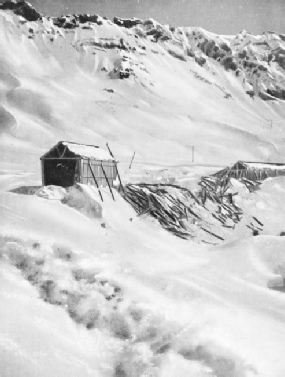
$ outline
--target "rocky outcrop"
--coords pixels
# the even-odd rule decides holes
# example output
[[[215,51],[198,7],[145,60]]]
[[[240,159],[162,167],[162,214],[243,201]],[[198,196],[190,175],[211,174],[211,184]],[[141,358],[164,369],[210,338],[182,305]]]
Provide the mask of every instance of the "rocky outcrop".
[[[141,20],[136,18],[126,19],[115,17],[113,19],[113,23],[119,26],[127,28],[131,28],[135,26],[143,23],[143,21]]]
[[[81,24],[91,23],[99,25],[103,25],[102,17],[95,15],[84,14],[80,14],[78,15],[70,15],[53,18],[53,23],[57,26],[66,29],[73,29],[77,28]]]
[[[48,19],[51,23],[50,30],[42,33],[52,34],[53,25],[63,29],[85,29],[91,31],[104,24],[110,28],[111,34],[106,37],[93,37],[98,34],[91,33],[90,37],[84,33],[84,38],[74,41],[74,47],[91,47],[93,56],[97,54],[96,50],[106,51],[112,49],[118,54],[118,61],[120,61],[122,51],[128,51],[132,55],[131,60],[136,61],[143,65],[139,55],[148,55],[146,47],[150,43],[154,45],[148,49],[153,53],[160,54],[168,53],[174,58],[184,62],[193,61],[202,67],[214,73],[216,64],[222,66],[225,70],[234,74],[243,86],[246,93],[253,98],[260,98],[267,101],[279,99],[285,101],[285,82],[284,78],[285,64],[285,35],[269,32],[255,36],[244,30],[235,36],[220,36],[198,27],[174,27],[161,24],[151,18],[144,21],[136,18],[124,18],[114,17],[113,22],[98,15],[82,14],[72,14]],[[15,2],[11,1],[0,4],[0,9],[11,11],[23,17],[28,21],[35,21],[43,18],[30,4],[24,1]],[[122,78],[127,78],[131,75],[127,70],[119,68],[115,73],[115,77]],[[29,39],[34,39],[34,33],[30,31]],[[121,28],[119,38],[117,35],[118,27]],[[111,72],[114,67],[110,67],[107,71]],[[160,48],[156,48],[154,44],[159,44]],[[61,35],[61,31],[57,30],[57,34]],[[49,40],[54,42],[54,37]],[[26,22],[20,19],[20,23]]]
[[[24,18],[28,21],[36,21],[41,19],[42,15],[38,12],[36,10],[30,3],[23,1],[16,2],[14,1],[6,1],[8,2],[0,3],[0,10],[13,10],[15,14],[16,14],[23,17]]]

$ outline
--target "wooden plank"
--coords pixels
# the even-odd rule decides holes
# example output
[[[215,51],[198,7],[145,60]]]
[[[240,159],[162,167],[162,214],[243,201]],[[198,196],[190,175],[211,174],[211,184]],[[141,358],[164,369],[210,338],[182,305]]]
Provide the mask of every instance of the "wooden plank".
[[[117,167],[117,162],[107,142],[106,145],[109,151],[111,156],[115,159],[115,163],[114,161],[115,164],[116,172],[118,176],[120,184],[120,188],[121,187],[124,194],[125,194],[124,188],[122,184],[121,178]]]
[[[94,174],[90,163],[88,159],[88,165],[94,180],[98,190],[100,197],[103,203],[103,199],[100,188],[99,187],[98,183]]]
[[[223,241],[224,241],[224,238],[221,237],[217,235],[212,232],[211,232],[206,229],[202,227],[201,228],[201,229],[215,237]]]
[[[114,201],[115,201],[115,199],[110,185],[106,174],[104,169],[103,164],[101,164],[102,170],[104,174],[106,180],[110,191]]]
[[[66,151],[67,147],[67,145],[65,145],[63,152],[60,156],[60,158],[64,158],[63,157]]]
[[[62,158],[60,157],[50,157],[46,158],[41,158],[44,160],[62,160]],[[78,157],[73,157],[75,158],[70,157],[66,158],[68,157],[63,158],[66,160],[79,160],[82,158]]]
[[[56,149],[58,153],[59,157],[60,159],[61,157],[61,155],[57,144]]]
[[[41,167],[42,181],[42,185],[45,186],[45,182],[44,171],[44,162],[45,161],[41,160]]]

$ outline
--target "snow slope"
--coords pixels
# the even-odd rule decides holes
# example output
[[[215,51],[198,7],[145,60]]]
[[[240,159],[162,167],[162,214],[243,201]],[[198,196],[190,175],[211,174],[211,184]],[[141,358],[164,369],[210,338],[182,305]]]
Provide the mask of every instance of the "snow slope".
[[[118,20],[114,23],[99,16],[80,15],[53,19],[44,17],[35,21],[28,21],[9,10],[0,10],[1,44],[1,168],[18,171],[24,155],[26,172],[33,173],[35,181],[40,179],[38,158],[61,139],[104,147],[108,140],[119,162],[129,162],[135,149],[137,162],[174,165],[191,163],[191,147],[195,145],[195,163],[225,166],[238,160],[279,161],[284,158],[284,140],[283,129],[284,103],[282,99],[284,76],[282,52],[285,47],[283,37],[269,33],[255,37],[244,32],[235,37],[219,36],[198,28],[171,28],[158,24],[154,20],[138,21]],[[269,90],[278,92],[271,102],[260,99],[260,92],[268,94]],[[230,54],[234,60],[236,71],[224,61]],[[267,57],[275,51],[280,51],[278,57]]]
[[[168,233],[150,218],[137,217],[131,207],[116,193],[115,202],[105,190],[103,205],[96,190],[89,186],[82,185],[80,191],[71,190],[67,197],[62,189],[39,191],[37,195],[21,195],[9,192],[1,193],[1,242],[1,309],[0,313],[1,375],[6,376],[74,376],[175,376],[283,376],[285,371],[283,352],[285,335],[284,330],[284,294],[268,288],[282,286],[285,275],[284,238],[275,236],[244,237],[242,241],[238,238],[217,248],[210,248],[179,239]],[[278,177],[273,185],[285,196],[283,181]],[[284,222],[283,210],[274,211],[278,223]],[[96,204],[98,210],[89,209]],[[273,227],[275,219],[270,220]]]
[[[103,189],[104,203],[100,201],[97,190],[85,185],[67,190],[54,187],[40,188],[39,157],[60,140],[104,146],[107,141],[120,162],[123,179],[127,181],[177,180],[183,184],[194,185],[199,176],[241,159],[278,162],[284,158],[284,146],[282,85],[282,37],[270,34],[254,37],[244,32],[236,37],[215,35],[198,28],[171,29],[152,20],[106,20],[99,16],[71,16],[55,19],[43,18],[32,11],[34,21],[26,21],[30,10],[24,7],[15,13],[10,10],[0,10],[1,90],[0,260],[0,375],[4,377],[87,376],[114,377],[256,377],[283,377],[285,373],[283,352],[285,339],[284,321],[285,238],[278,235],[284,231],[284,178],[267,179],[257,192],[250,193],[236,183],[232,192],[238,191],[238,205],[244,210],[244,218],[236,227],[228,241],[215,248],[180,239],[167,232],[153,219],[146,215],[138,216],[128,203],[116,192],[114,202],[107,189]],[[233,69],[225,69],[226,56],[211,56],[222,43],[228,44],[236,55],[244,50],[258,62],[273,49],[281,53],[269,62],[273,67],[265,74],[248,67],[237,76]],[[264,223],[263,235],[254,238],[246,225],[253,215]],[[134,168],[130,171],[127,166],[135,149],[136,153]],[[191,146],[195,145],[195,166],[191,165]]]

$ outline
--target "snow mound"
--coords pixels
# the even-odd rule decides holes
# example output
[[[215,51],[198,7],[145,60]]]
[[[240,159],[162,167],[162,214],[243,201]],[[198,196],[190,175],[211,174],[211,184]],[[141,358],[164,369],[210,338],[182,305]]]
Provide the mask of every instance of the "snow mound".
[[[90,195],[84,185],[78,185],[70,187],[66,189],[59,186],[54,186],[46,186],[42,188],[38,191],[36,193],[37,196],[42,197],[49,200],[58,200],[72,208],[76,209],[76,210],[90,218],[102,218],[102,208],[98,202]]]

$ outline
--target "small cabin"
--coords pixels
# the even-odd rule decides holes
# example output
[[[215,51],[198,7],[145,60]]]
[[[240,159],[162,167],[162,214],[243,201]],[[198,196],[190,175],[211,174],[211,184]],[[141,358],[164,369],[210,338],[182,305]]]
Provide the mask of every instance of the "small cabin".
[[[263,180],[269,177],[274,177],[282,175],[285,175],[285,164],[281,163],[271,163],[253,162],[239,161],[231,167],[231,176],[237,178],[246,178],[252,180]]]
[[[239,179],[243,178],[251,180],[255,180],[260,181],[265,179],[269,177],[284,176],[285,174],[285,163],[268,163],[256,162],[238,161],[237,163],[218,172],[213,175],[218,177],[223,180],[229,180],[230,178],[234,178]]]
[[[99,186],[105,186],[109,183],[110,187],[114,187],[114,181],[116,181],[118,175],[117,162],[110,152],[97,146],[64,141],[60,141],[40,158],[42,169],[42,183],[44,186],[53,185],[65,187],[72,186],[77,183],[88,184]]]

